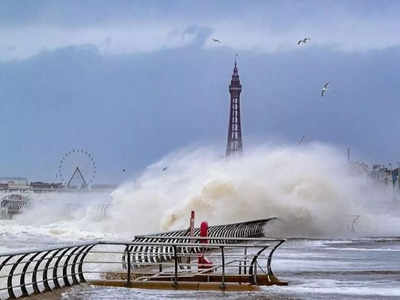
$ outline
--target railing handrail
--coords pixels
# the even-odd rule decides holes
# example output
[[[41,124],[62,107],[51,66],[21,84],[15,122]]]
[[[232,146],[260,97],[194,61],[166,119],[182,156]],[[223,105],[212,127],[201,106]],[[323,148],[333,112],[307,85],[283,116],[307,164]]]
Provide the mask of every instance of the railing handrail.
[[[286,241],[286,239],[272,238],[250,238],[230,237],[214,236],[210,237],[190,236],[179,236],[175,237],[167,236],[142,235],[137,235],[136,234],[135,239],[143,238],[154,239],[162,239],[167,240],[165,239],[172,240],[170,239],[177,240],[227,240],[248,241],[270,241],[275,242]]]
[[[76,243],[57,245],[59,246],[46,247],[21,251],[1,252],[0,257],[22,255],[27,254],[31,254],[39,252],[50,251],[69,248],[73,247],[77,247],[100,244],[107,245],[107,244],[114,245],[137,246],[183,246],[187,247],[203,245],[202,246],[208,245],[217,248],[222,245],[230,248],[235,247],[260,247],[262,244],[219,244],[213,243],[209,244],[193,243],[186,243],[174,242],[172,243],[144,241],[140,242],[122,241],[113,241],[101,240],[99,241],[94,241],[82,243]],[[168,237],[158,236],[150,237],[149,238],[157,239],[170,240],[227,240],[250,241],[269,241],[274,242],[287,241],[284,239],[245,238],[241,238],[211,237]]]
[[[106,245],[114,245],[137,246],[144,246],[175,247],[173,246],[182,247],[189,247],[218,248],[222,246],[229,248],[245,248],[243,247],[252,248],[258,248],[262,246],[269,246],[269,244],[241,244],[237,243],[231,244],[221,243],[215,244],[217,243],[186,243],[174,242],[170,243],[145,241],[141,242],[126,242],[100,241],[95,244]],[[233,240],[235,239],[230,239]]]
[[[269,222],[275,220],[279,220],[279,218],[274,216],[272,217],[266,218],[248,221],[244,221],[235,223],[224,224],[220,225],[210,225],[208,230],[212,230],[219,227],[240,227],[244,225],[251,225],[255,224],[260,225],[264,225]],[[186,232],[188,230],[172,230],[168,231],[155,233],[144,234],[147,235],[161,235],[159,234],[167,235],[171,234],[176,233]],[[195,230],[199,230],[201,228],[197,227],[196,226]]]
[[[79,243],[61,244],[57,246],[39,248],[22,251],[1,252],[0,253],[0,257],[9,256],[14,256],[18,255],[31,254],[39,252],[51,251],[61,249],[71,248],[74,247],[85,246],[95,244],[99,241],[90,241],[92,242]]]

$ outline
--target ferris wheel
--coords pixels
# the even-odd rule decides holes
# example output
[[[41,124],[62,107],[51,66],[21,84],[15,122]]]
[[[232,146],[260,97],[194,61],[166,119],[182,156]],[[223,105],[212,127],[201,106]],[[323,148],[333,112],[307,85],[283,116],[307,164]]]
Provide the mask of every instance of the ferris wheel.
[[[91,153],[83,149],[72,149],[71,151],[64,153],[59,163],[56,176],[57,180],[61,181],[65,187],[70,188],[87,188],[91,186],[94,182],[96,174],[96,165],[94,157]]]

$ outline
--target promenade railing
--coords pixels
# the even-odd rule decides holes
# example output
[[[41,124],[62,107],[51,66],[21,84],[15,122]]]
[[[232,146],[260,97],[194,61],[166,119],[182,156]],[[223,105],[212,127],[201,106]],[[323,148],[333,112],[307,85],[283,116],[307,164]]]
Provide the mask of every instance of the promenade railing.
[[[191,237],[175,237],[173,242],[168,242],[169,237],[152,235],[152,240],[139,242],[111,241],[100,241],[62,246],[44,249],[5,253],[0,253],[0,299],[12,299],[47,292],[58,288],[71,286],[85,282],[96,284],[105,284],[119,282],[122,286],[135,287],[135,283],[163,281],[177,287],[183,282],[209,280],[217,280],[222,290],[228,282],[246,282],[254,285],[279,283],[272,270],[271,265],[273,253],[285,241],[280,239],[252,238],[229,238],[217,236],[207,238]],[[213,263],[199,263],[199,256],[205,257]]]

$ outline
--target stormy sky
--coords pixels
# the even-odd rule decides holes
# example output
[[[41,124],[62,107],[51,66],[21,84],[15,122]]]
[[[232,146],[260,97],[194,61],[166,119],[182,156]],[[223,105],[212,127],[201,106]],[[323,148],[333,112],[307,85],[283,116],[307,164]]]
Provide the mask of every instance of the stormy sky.
[[[198,145],[213,145],[224,154],[227,130],[229,97],[228,88],[235,54],[239,53],[238,64],[242,87],[242,114],[244,146],[276,141],[295,144],[304,134],[306,142],[318,141],[334,145],[345,152],[346,147],[351,146],[354,159],[383,163],[400,161],[399,151],[400,111],[399,93],[400,24],[398,20],[400,1],[77,1],[10,1],[0,1],[0,80],[1,176],[25,176],[33,180],[54,180],[62,154],[74,148],[83,148],[94,154],[98,169],[98,182],[120,182],[172,151]],[[331,84],[326,96],[321,98],[320,89],[327,80]],[[312,41],[300,47],[295,43],[307,35]],[[220,39],[222,44],[212,43],[212,38]]]

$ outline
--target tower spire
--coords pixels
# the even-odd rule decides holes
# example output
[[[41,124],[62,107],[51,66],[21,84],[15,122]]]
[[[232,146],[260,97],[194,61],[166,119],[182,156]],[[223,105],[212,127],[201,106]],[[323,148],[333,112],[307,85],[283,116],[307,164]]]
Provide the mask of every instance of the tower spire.
[[[240,101],[241,85],[237,65],[237,55],[236,53],[234,63],[234,67],[231,82],[229,86],[230,98],[230,109],[228,129],[227,145],[226,152],[226,157],[234,153],[242,153],[242,136],[241,129],[240,106]]]

